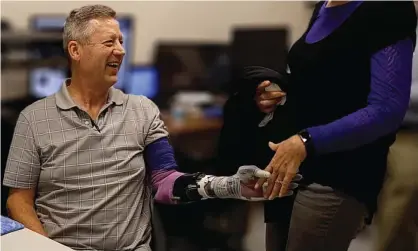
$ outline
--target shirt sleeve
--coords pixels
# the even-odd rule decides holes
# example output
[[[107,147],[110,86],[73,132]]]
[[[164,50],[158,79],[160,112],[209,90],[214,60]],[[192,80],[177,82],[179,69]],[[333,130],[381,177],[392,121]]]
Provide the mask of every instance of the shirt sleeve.
[[[147,129],[145,139],[145,146],[147,146],[151,143],[158,139],[165,137],[168,137],[168,132],[164,123],[161,117],[160,111],[156,104],[150,100],[146,98],[145,97],[144,108],[148,114],[147,117],[149,119],[149,123]]]
[[[29,189],[37,186],[40,172],[40,159],[32,129],[29,121],[22,112],[18,118],[10,148],[4,175],[3,184],[8,187],[17,188]]]
[[[411,39],[405,39],[383,49],[374,54],[371,59],[371,89],[368,99],[368,105],[365,107],[355,112],[328,124],[312,127],[307,129],[311,135],[315,149],[318,154],[322,154],[352,149],[362,145],[370,143],[381,137],[397,130],[401,124],[405,115],[409,103],[412,73],[412,67],[413,45]]]

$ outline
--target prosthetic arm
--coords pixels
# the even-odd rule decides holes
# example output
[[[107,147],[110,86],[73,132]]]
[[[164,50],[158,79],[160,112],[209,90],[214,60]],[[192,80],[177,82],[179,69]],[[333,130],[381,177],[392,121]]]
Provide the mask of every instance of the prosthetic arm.
[[[254,190],[254,185],[258,178],[268,178],[270,173],[262,170],[255,166],[241,166],[236,174],[232,176],[220,176],[207,175],[203,173],[185,174],[177,178],[173,187],[173,200],[182,203],[197,201],[204,199],[216,198],[229,199],[236,199],[252,201],[266,200],[263,196],[263,191]],[[297,175],[293,181],[297,181],[301,179],[301,175]],[[293,189],[297,187],[297,183],[292,183],[290,187]],[[292,195],[294,191],[290,191],[287,195],[288,196]],[[268,186],[266,184],[263,188]]]

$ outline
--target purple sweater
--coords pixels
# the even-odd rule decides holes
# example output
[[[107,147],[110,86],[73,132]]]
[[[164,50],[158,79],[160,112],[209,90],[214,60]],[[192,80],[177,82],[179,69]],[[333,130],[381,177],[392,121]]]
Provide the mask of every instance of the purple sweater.
[[[307,129],[311,135],[315,149],[318,154],[322,154],[352,149],[365,144],[372,142],[384,135],[395,131],[401,125],[409,104],[412,70],[413,44],[410,39],[406,39],[383,49],[372,56],[371,61],[371,90],[368,97],[368,105],[357,111],[331,123],[313,127]],[[334,7],[326,8],[326,4],[323,5],[311,29],[308,33],[306,39],[306,43],[314,43],[324,38],[330,34],[344,22],[362,3],[362,1],[350,1],[349,3]]]

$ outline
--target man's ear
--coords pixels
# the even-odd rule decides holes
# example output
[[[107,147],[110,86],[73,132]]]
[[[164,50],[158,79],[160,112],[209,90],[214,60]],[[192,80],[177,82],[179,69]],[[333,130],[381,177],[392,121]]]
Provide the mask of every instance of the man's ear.
[[[81,60],[80,59],[81,52],[81,48],[79,44],[75,41],[70,41],[68,44],[68,54],[72,60],[77,61]]]

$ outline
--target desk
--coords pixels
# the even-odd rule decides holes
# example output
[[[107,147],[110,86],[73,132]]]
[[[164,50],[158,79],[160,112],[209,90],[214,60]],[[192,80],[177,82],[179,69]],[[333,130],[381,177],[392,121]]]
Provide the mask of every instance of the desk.
[[[182,120],[177,120],[168,114],[163,112],[161,117],[165,124],[170,135],[170,140],[176,151],[183,153],[195,160],[210,159],[216,156],[216,152],[219,134],[223,124],[223,119],[221,118],[193,117]]]
[[[74,250],[59,243],[47,238],[28,229],[24,227],[24,229],[9,233],[5,235],[1,236],[1,250],[4,251],[74,251]]]
[[[182,120],[177,120],[175,119],[167,113],[162,113],[162,118],[171,136],[179,135],[184,134],[189,134],[205,132],[212,131],[218,131],[222,128],[223,122],[222,118],[217,118],[195,117],[189,118]]]

